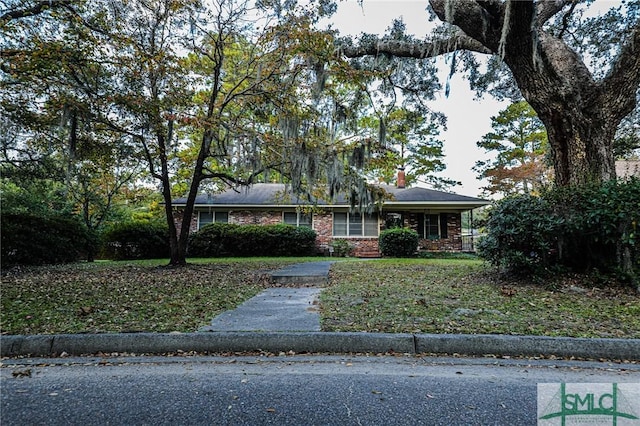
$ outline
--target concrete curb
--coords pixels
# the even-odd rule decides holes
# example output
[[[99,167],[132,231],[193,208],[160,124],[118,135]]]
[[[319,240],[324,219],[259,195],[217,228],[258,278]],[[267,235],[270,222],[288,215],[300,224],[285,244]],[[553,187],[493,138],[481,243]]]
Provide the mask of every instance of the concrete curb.
[[[390,352],[415,354],[424,353],[473,355],[546,356],[640,360],[640,339],[612,339],[558,338],[533,336],[424,334],[398,334],[351,332],[347,333],[329,332],[202,332],[198,333],[156,333],[35,335],[31,336],[13,335],[0,336],[0,355],[5,357],[18,356],[52,356],[65,352],[70,355],[122,352],[133,353],[168,353],[180,351],[213,352],[244,352],[261,350],[271,352],[320,352],[341,353],[358,352],[381,353]]]

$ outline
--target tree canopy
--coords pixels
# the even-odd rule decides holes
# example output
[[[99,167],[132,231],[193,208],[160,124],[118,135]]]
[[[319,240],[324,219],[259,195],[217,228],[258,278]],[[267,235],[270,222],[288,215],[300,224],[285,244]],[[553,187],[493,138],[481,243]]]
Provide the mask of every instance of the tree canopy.
[[[473,87],[480,92],[489,91],[499,96],[509,96],[515,100],[522,97],[531,105],[546,127],[552,154],[556,184],[563,186],[588,182],[601,182],[615,177],[613,139],[622,120],[636,109],[640,82],[640,1],[607,2],[609,9],[602,15],[588,15],[588,10],[599,3],[590,1],[442,0],[429,0],[429,10],[443,23],[425,40],[398,36],[390,33],[381,37],[366,35],[355,41],[343,40],[341,44],[342,52],[348,57],[384,57],[411,58],[421,62],[440,55],[453,55],[452,70],[459,64],[467,71]],[[482,70],[477,55],[489,57],[486,70]]]
[[[143,161],[148,179],[161,190],[171,244],[171,264],[184,264],[195,198],[200,188],[216,191],[216,183],[234,186],[276,179],[289,183],[295,192],[312,196],[320,184],[331,196],[345,192],[360,209],[371,209],[381,195],[367,183],[367,158],[393,151],[386,143],[387,120],[398,108],[417,118],[425,110],[421,104],[388,102],[400,87],[412,87],[419,72],[432,68],[419,65],[392,79],[386,73],[385,64],[365,59],[355,68],[335,55],[333,32],[316,30],[316,21],[334,9],[328,1],[299,6],[294,3],[264,2],[253,3],[239,0],[217,0],[206,4],[189,0],[122,1],[47,1],[11,2],[0,23],[6,36],[2,46],[2,111],[7,116],[2,161],[25,164],[57,158],[71,200],[82,206],[91,195],[89,191],[112,181],[111,190],[120,188],[126,182],[102,175],[102,166],[121,171]],[[433,85],[423,78],[415,98],[432,96]],[[186,208],[178,215],[173,207],[172,199],[187,196]],[[428,156],[441,157],[440,146],[435,141]],[[375,130],[361,120],[366,116],[375,116]],[[107,206],[113,196],[110,190],[105,193]],[[444,166],[439,158],[434,167],[440,169]],[[87,208],[85,218],[96,218]],[[421,118],[424,129],[433,127]]]
[[[530,106],[524,100],[510,105],[496,116],[491,118],[493,131],[484,135],[477,145],[486,151],[497,154],[494,160],[478,160],[474,168],[479,173],[478,178],[486,178],[490,183],[483,189],[490,194],[499,193],[503,195],[508,195],[516,193],[538,193],[543,186],[549,182],[548,176],[549,166],[546,160],[546,154],[548,150],[547,135],[544,126]]]

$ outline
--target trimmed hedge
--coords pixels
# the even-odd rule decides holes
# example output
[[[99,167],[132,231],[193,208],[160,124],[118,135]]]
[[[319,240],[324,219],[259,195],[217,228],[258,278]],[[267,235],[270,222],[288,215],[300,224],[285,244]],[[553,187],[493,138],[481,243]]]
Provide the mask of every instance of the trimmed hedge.
[[[87,252],[96,244],[96,240],[78,218],[73,216],[51,216],[45,217],[27,214],[11,214],[1,214],[2,229],[1,244],[1,259],[3,265],[30,265],[67,263],[77,261],[86,256]]]
[[[122,260],[145,259],[166,258],[170,256],[170,250],[167,225],[154,223],[145,221],[132,221],[115,224],[104,232],[103,237],[104,244],[103,249],[105,257],[115,260]]]
[[[417,251],[419,243],[419,236],[417,232],[408,228],[393,228],[381,232],[379,239],[379,247],[383,256],[396,257],[411,257],[415,255]]]
[[[306,227],[296,227],[284,224],[270,225],[242,225],[223,223],[214,223],[205,226],[190,237],[188,249],[188,257],[220,257],[237,256],[241,257],[260,256],[305,256],[314,254],[315,248],[316,232]]]

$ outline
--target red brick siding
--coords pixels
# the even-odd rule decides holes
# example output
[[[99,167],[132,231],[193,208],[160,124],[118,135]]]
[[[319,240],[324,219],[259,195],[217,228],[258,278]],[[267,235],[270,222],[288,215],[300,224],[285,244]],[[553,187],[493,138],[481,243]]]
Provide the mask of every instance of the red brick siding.
[[[283,215],[282,211],[250,211],[233,211],[229,212],[229,222],[241,225],[249,225],[253,224],[262,225],[270,225],[283,223]]]
[[[447,238],[435,240],[420,239],[419,250],[436,251],[462,251],[461,226],[461,213],[447,213]],[[283,223],[282,211],[255,211],[243,210],[243,211],[229,211],[229,222],[242,225],[249,224],[258,224],[262,225]],[[313,213],[313,228],[317,235],[316,244],[320,253],[328,253],[328,249],[333,239],[333,229],[332,222],[333,216],[331,212]],[[345,239],[354,247],[352,255],[357,256],[373,256],[379,254],[378,237],[365,238],[361,237],[338,237],[334,239]],[[404,226],[418,231],[418,212],[404,212]],[[198,215],[196,211],[191,221],[191,232],[197,231]],[[176,212],[176,222],[179,231],[181,220],[181,212]],[[380,220],[380,231],[384,230],[384,220]]]
[[[312,221],[313,223],[313,228],[315,231],[317,236],[316,239],[316,244],[318,248],[321,253],[326,253],[331,242],[333,240],[332,235],[332,212],[324,212],[322,213],[314,213]]]
[[[442,238],[435,240],[421,239],[419,245],[419,250],[434,251],[462,251],[461,224],[461,213],[447,213],[447,238]]]

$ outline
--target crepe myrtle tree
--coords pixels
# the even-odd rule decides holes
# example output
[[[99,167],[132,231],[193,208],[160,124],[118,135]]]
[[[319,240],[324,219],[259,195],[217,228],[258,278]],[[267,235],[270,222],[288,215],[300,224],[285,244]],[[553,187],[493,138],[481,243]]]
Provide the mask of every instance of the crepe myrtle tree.
[[[511,0],[429,0],[429,11],[445,24],[437,29],[425,40],[366,35],[355,41],[341,40],[341,50],[346,57],[387,56],[421,60],[442,55],[452,55],[452,73],[458,64],[463,64],[473,86],[480,93],[486,91],[516,100],[521,96],[531,105],[546,127],[551,150],[556,184],[560,186],[606,181],[615,177],[613,140],[620,122],[637,108],[637,95],[640,82],[640,2],[609,2],[609,10],[598,16],[586,15],[585,11],[599,2],[572,0],[538,1]],[[476,54],[489,56],[486,72],[482,71]]]

